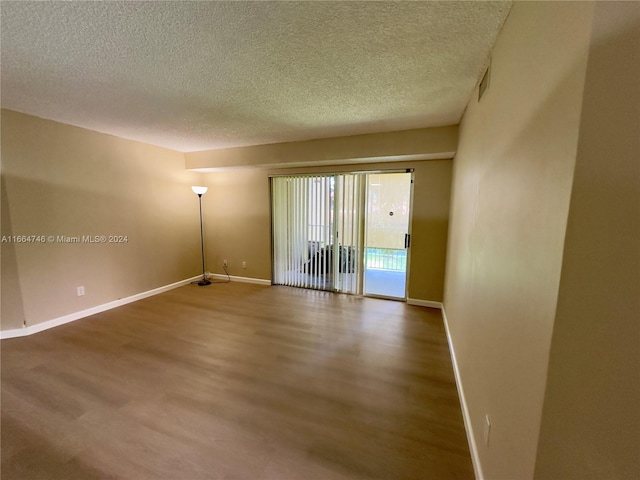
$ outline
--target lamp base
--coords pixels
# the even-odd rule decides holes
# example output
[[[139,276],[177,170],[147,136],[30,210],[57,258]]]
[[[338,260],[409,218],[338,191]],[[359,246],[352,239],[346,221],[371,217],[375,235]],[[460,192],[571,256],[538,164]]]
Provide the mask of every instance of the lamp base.
[[[212,282],[206,279],[204,279],[197,282],[198,287],[199,286],[206,286],[212,284]]]

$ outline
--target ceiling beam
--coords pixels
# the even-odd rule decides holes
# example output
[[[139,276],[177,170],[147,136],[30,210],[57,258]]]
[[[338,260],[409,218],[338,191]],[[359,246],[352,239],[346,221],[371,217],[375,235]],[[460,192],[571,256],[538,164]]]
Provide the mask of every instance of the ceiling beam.
[[[248,168],[281,168],[311,166],[386,162],[453,158],[456,152],[458,136],[458,126],[444,126],[446,127],[427,128],[311,140],[201,151],[185,153],[186,169],[205,172]]]

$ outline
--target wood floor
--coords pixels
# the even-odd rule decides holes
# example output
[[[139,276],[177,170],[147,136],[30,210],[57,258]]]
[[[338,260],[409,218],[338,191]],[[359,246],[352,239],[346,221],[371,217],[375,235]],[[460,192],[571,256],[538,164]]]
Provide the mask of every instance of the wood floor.
[[[1,475],[3,480],[123,478],[132,480],[157,479],[333,480],[338,479],[472,479],[473,472],[441,316],[437,310],[408,306],[403,303],[290,288],[231,283],[206,287],[188,286],[27,337],[1,341]]]

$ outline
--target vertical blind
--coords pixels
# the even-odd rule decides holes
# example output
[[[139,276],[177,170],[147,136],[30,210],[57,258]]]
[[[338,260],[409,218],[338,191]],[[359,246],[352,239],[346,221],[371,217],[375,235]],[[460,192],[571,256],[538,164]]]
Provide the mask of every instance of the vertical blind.
[[[271,181],[274,258],[274,284],[335,291],[358,294],[362,292],[362,272],[364,217],[364,201],[365,183],[363,174],[272,177]]]

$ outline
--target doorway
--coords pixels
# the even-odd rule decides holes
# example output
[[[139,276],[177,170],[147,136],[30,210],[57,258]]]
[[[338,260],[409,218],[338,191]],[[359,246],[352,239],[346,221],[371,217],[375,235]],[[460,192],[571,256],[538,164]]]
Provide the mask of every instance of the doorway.
[[[397,299],[406,299],[412,173],[348,173],[324,175],[303,175],[271,178],[273,250],[273,283],[283,285]]]
[[[367,175],[367,202],[365,227],[364,293],[368,296],[380,296],[388,298],[406,299],[407,281],[408,250],[410,245],[410,218],[412,173],[381,173]]]

